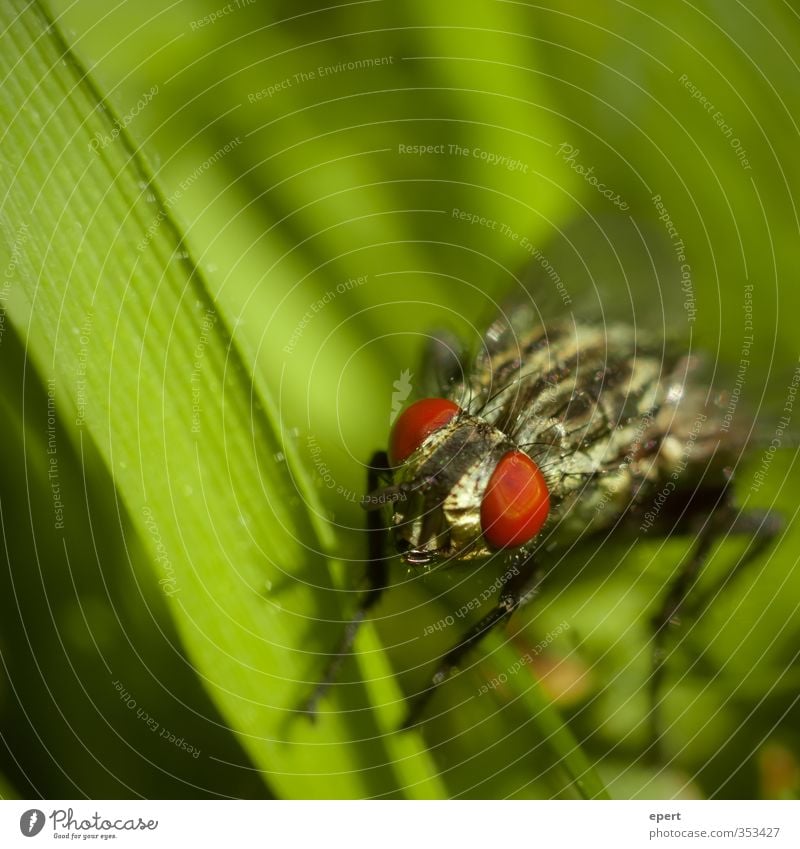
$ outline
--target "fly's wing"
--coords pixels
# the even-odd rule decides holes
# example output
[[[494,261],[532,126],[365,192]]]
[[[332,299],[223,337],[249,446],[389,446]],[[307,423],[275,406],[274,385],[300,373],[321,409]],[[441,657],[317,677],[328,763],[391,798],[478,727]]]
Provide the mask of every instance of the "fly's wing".
[[[546,373],[559,364],[537,353],[558,344],[562,350],[580,345],[580,329],[600,327],[607,336],[609,358],[619,346],[620,335],[632,334],[629,354],[642,350],[663,359],[665,371],[673,369],[677,353],[687,350],[688,327],[685,297],[680,285],[681,269],[666,233],[639,225],[632,217],[597,218],[587,216],[553,233],[542,246],[530,246],[531,259],[519,275],[513,291],[496,309],[476,350],[467,377],[452,384],[451,398],[473,413],[485,408],[495,394],[504,390],[510,373],[537,354],[538,367]],[[603,370],[606,366],[601,362],[591,364]]]
[[[427,338],[418,372],[420,376],[418,393],[419,397],[449,397],[456,387],[464,384],[467,368],[464,346],[457,335],[448,330],[441,329],[432,332]]]
[[[542,314],[549,318],[569,314],[579,323],[623,324],[669,340],[673,344],[686,343],[689,335],[691,299],[686,285],[682,285],[682,251],[677,251],[665,228],[636,221],[632,216],[586,216],[553,233],[521,276],[521,290],[530,292],[536,299]]]
[[[472,411],[491,410],[495,419],[500,400],[504,408],[497,422],[505,427],[534,432],[538,426],[531,419],[544,416],[576,433],[575,446],[607,438],[611,446],[616,429],[647,424],[641,443],[656,452],[665,474],[679,473],[682,486],[716,486],[740,460],[753,431],[755,418],[746,402],[738,404],[742,382],[735,370],[692,344],[691,327],[697,311],[682,242],[661,227],[648,227],[631,218],[585,218],[554,234],[526,267],[512,300],[492,322],[476,355],[469,390]],[[516,350],[544,379],[535,380],[518,370],[514,388],[505,384]],[[536,347],[549,350],[545,357]]]

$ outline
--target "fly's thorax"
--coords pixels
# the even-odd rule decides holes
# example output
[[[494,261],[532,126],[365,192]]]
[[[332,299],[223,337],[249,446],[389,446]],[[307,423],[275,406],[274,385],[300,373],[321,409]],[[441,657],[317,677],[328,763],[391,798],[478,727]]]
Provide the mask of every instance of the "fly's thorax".
[[[494,469],[502,456],[515,447],[507,436],[480,418],[462,413],[447,425],[431,434],[415,452],[396,470],[394,484],[404,495],[393,503],[392,526],[396,547],[408,563],[426,565],[452,559],[462,560],[488,556],[491,552],[483,538],[481,526],[481,503]]]

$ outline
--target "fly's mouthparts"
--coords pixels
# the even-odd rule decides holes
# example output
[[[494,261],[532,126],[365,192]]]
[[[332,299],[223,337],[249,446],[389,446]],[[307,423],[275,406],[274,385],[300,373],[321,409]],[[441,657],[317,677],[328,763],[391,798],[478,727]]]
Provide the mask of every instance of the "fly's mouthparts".
[[[437,541],[439,535],[442,531],[443,527],[443,518],[440,510],[430,510],[424,515],[420,529],[418,545],[421,548],[428,546],[433,542]]]
[[[360,503],[362,508],[367,511],[377,510],[387,504],[394,503],[398,501],[405,501],[407,497],[406,491],[402,484],[385,487],[368,494],[362,497]]]
[[[433,562],[436,556],[436,552],[415,550],[408,550],[403,555],[404,560],[409,564],[415,566],[423,566],[428,565]]]
[[[409,494],[426,489],[435,481],[435,477],[426,477],[421,480],[405,482],[380,488],[362,497],[360,503],[363,509],[370,511],[378,509],[385,505],[408,499]]]

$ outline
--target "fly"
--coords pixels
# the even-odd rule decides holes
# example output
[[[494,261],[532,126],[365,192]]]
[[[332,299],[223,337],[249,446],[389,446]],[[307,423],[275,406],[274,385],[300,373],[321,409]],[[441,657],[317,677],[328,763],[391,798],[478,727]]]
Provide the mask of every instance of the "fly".
[[[388,585],[388,563],[394,550],[411,568],[428,569],[498,556],[509,560],[495,607],[469,629],[441,660],[428,685],[411,699],[405,726],[417,724],[434,693],[457,668],[463,656],[535,594],[553,552],[602,533],[684,535],[694,539],[694,548],[678,569],[652,618],[651,735],[656,742],[660,734],[657,706],[663,680],[665,639],[715,541],[731,534],[748,536],[753,541],[736,568],[757,557],[781,526],[776,514],[738,510],[732,497],[731,472],[744,445],[739,433],[725,428],[723,410],[702,378],[701,359],[630,326],[564,319],[541,323],[530,308],[520,307],[491,324],[471,365],[447,355],[452,340],[433,341],[425,361],[429,382],[440,393],[411,403],[394,422],[387,451],[375,452],[368,470],[368,493],[362,504],[368,512],[368,589],[324,677],[305,708],[311,713],[352,646],[358,626]]]

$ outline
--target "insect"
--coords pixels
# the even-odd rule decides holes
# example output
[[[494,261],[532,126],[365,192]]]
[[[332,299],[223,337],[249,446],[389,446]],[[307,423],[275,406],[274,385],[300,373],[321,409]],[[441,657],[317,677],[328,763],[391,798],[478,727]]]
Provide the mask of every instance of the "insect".
[[[774,513],[742,512],[735,506],[730,479],[744,442],[738,431],[724,427],[724,405],[704,381],[701,359],[631,325],[565,318],[542,322],[529,304],[514,307],[491,323],[472,362],[453,354],[450,338],[434,338],[426,357],[426,388],[435,392],[410,404],[394,422],[387,451],[377,451],[370,462],[365,507],[368,512],[369,587],[324,678],[309,703],[309,711],[335,676],[360,624],[387,587],[388,566],[393,550],[411,567],[424,570],[500,556],[515,566],[507,571],[495,605],[452,646],[425,687],[410,700],[406,727],[418,723],[432,697],[471,649],[535,595],[553,553],[600,534],[685,535],[693,540],[692,552],[675,568],[673,579],[652,616],[651,724],[653,741],[659,740],[658,700],[664,674],[666,637],[715,541],[732,534],[750,537],[751,544],[736,566],[740,569],[760,553],[781,526]]]

